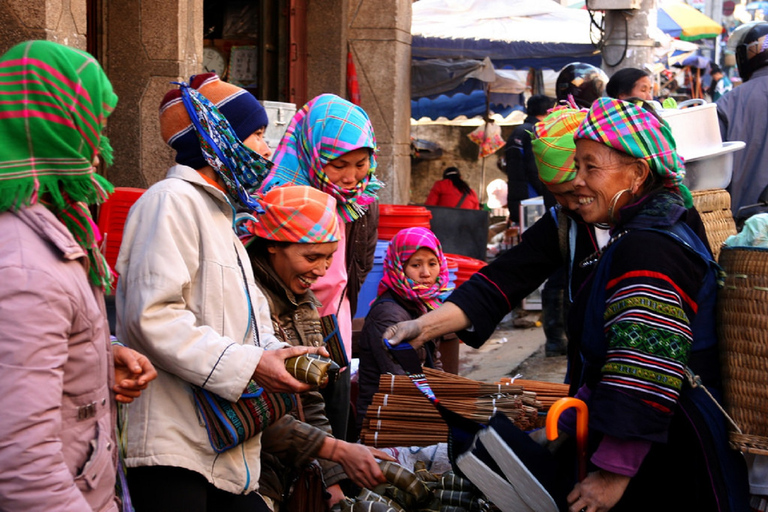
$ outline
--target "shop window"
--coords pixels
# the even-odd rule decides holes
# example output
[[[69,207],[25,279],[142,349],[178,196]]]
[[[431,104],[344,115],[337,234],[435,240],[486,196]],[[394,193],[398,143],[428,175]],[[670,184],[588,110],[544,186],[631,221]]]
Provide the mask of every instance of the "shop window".
[[[204,67],[206,71],[214,71],[224,79],[247,89],[261,100],[286,101],[288,94],[288,76],[289,40],[287,16],[287,0],[262,0],[258,1],[236,0],[204,0]]]

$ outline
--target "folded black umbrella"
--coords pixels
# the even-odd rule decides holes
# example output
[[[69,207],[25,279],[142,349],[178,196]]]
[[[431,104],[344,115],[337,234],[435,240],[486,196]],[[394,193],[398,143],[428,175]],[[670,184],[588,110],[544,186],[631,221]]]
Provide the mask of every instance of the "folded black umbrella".
[[[537,512],[553,512],[566,509],[567,480],[558,473],[558,463],[550,451],[537,443],[525,432],[520,429],[503,413],[497,413],[490,420],[488,426],[477,434],[471,447],[463,453],[457,456],[457,464],[468,479],[478,486],[498,508],[515,512],[529,510]]]

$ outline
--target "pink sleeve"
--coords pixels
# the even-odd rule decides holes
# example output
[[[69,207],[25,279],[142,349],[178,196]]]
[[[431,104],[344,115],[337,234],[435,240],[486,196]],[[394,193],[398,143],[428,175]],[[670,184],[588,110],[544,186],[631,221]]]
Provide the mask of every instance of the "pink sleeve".
[[[325,275],[320,278],[312,287],[313,292],[322,305],[319,309],[320,316],[324,316],[336,313],[342,338],[348,357],[351,361],[351,351],[352,325],[351,312],[348,300],[345,296],[342,301],[342,295],[345,291],[348,280],[345,257],[346,234],[342,224],[341,237],[338,248],[333,258],[331,265]]]
[[[0,309],[3,313],[0,341],[0,429],[4,436],[0,444],[0,510],[46,510],[54,506],[59,511],[82,511],[92,509],[77,486],[64,458],[62,442],[59,433],[62,427],[63,368],[68,356],[68,334],[72,327],[70,318],[72,314],[67,291],[58,286],[50,275],[32,270],[9,267],[2,271],[2,283],[15,283],[0,290]]]
[[[635,476],[651,447],[652,442],[643,440],[625,440],[606,435],[602,439],[598,448],[592,456],[591,461],[600,468],[610,472],[630,477]]]

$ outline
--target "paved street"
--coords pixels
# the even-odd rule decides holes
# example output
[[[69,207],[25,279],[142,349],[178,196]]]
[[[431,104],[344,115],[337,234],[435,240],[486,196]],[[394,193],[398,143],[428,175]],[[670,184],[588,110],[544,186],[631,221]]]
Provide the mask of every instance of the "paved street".
[[[484,382],[494,382],[505,376],[512,376],[519,373],[526,379],[553,382],[563,382],[566,368],[566,356],[546,358],[544,354],[545,337],[541,327],[516,328],[502,324],[488,341],[478,350],[464,344],[460,346],[459,372],[461,376]],[[537,315],[532,312],[526,318],[537,319]]]

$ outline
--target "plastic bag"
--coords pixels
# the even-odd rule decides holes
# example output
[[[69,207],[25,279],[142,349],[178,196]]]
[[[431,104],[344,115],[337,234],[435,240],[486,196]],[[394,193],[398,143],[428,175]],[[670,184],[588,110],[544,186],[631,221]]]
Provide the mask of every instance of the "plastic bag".
[[[488,121],[468,134],[468,138],[480,146],[479,157],[485,157],[492,154],[505,145],[505,142],[501,135],[501,128],[492,121]]]

